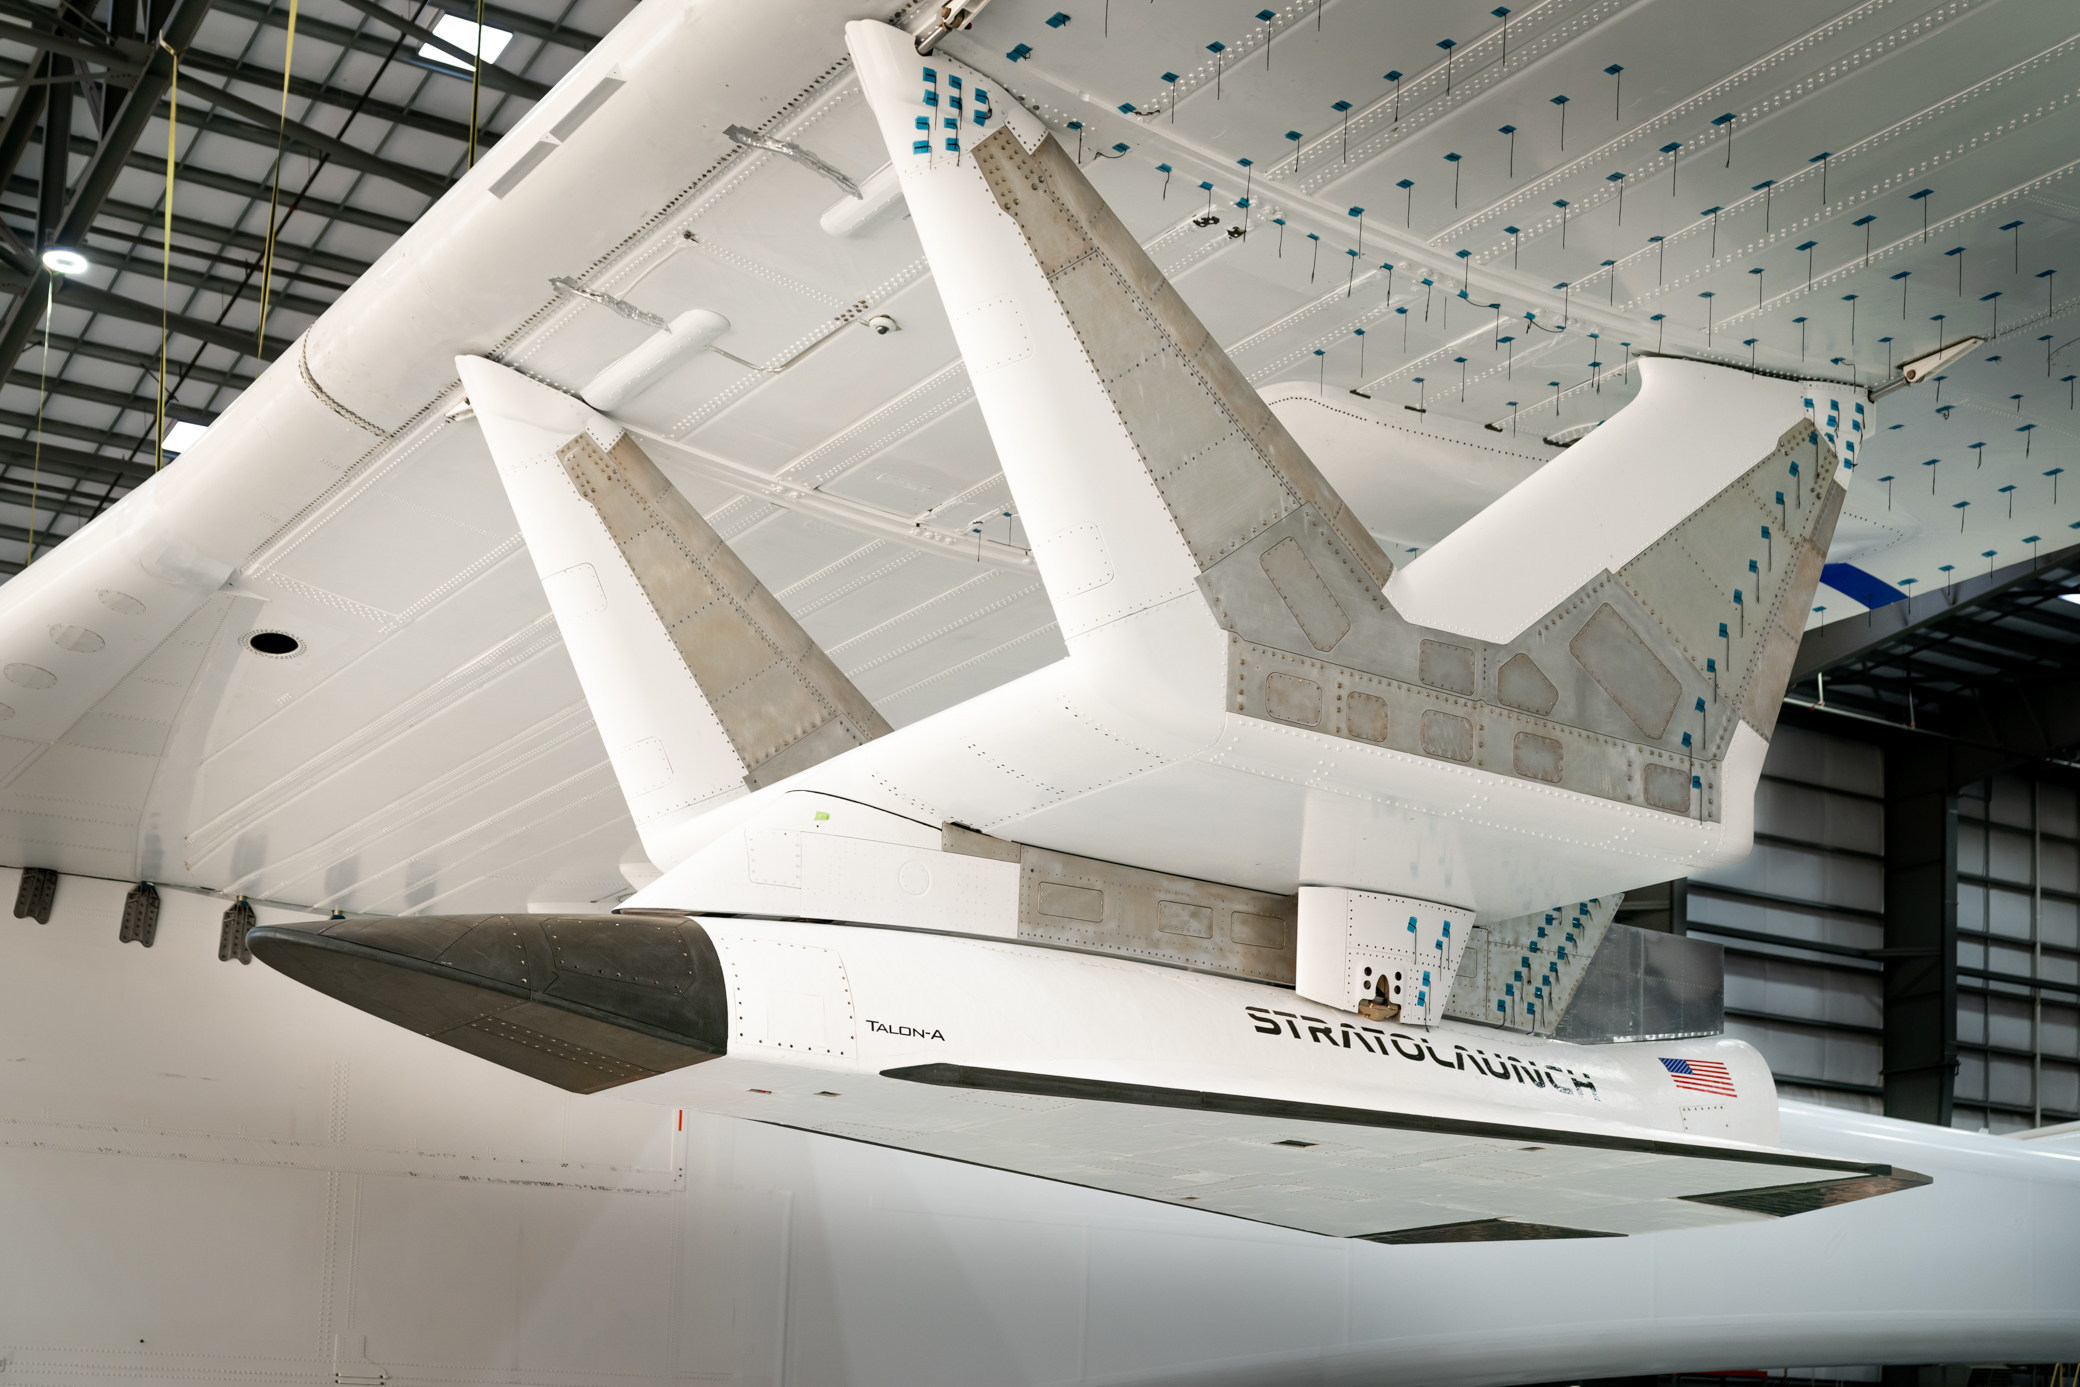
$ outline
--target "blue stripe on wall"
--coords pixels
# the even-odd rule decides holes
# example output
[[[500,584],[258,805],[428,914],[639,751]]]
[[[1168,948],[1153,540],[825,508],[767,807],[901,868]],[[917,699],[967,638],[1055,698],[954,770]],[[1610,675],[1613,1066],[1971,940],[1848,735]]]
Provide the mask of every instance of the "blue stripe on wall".
[[[1902,600],[1905,594],[1898,588],[1849,563],[1829,563],[1822,568],[1821,581],[1826,585],[1869,608],[1877,608]]]

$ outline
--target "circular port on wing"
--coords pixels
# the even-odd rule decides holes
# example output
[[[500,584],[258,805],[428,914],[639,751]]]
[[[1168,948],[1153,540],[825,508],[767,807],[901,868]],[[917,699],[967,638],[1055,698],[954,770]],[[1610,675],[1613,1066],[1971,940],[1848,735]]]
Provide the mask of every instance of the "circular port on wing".
[[[301,653],[304,644],[296,637],[279,631],[265,630],[252,633],[244,640],[247,647],[256,653],[277,658],[286,658]]]

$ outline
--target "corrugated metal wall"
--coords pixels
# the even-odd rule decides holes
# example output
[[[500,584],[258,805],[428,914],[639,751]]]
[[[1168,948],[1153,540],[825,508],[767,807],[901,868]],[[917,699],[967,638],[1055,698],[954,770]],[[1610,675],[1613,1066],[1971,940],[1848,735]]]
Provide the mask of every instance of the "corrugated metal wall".
[[[1959,1067],[1955,1125],[2001,1131],[2080,1118],[2080,987],[2080,828],[2073,789],[2003,776],[1970,787],[1958,797]]]
[[[1692,877],[1687,895],[1688,931],[1725,944],[1727,1032],[1750,1042],[1768,1056],[1784,1095],[1881,1111],[1882,964],[1869,954],[1883,947],[1883,755],[1874,748],[1782,725],[1774,737],[1758,794],[1756,848],[1742,864]]]
[[[1757,803],[1757,846],[1747,861],[1690,879],[1684,912],[1689,931],[1725,944],[1727,1029],[1767,1055],[1785,1096],[1880,1111],[1882,1094],[1884,843],[1883,756],[1876,747],[1783,725],[1774,738]],[[2080,1118],[2080,796],[2066,786],[2004,776],[1968,787],[1958,796],[1958,1051],[1954,1125],[2003,1131]]]

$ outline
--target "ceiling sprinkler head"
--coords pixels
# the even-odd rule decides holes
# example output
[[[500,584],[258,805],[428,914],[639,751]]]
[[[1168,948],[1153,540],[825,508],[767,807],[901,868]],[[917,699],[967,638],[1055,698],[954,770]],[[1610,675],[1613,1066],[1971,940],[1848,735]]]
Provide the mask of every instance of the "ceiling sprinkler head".
[[[866,325],[878,335],[885,335],[900,330],[900,326],[892,316],[885,314],[877,314],[868,319]]]
[[[1195,217],[1192,222],[1195,227],[1206,228],[1218,225],[1220,221],[1219,214],[1209,210]]]

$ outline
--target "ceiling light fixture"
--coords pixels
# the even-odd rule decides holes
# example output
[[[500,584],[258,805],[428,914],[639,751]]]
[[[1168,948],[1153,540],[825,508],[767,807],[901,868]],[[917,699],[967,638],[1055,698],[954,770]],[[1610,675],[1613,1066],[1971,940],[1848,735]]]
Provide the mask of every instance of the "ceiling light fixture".
[[[46,270],[56,275],[75,276],[83,273],[91,267],[90,261],[79,251],[61,247],[51,247],[42,252],[41,263]]]

